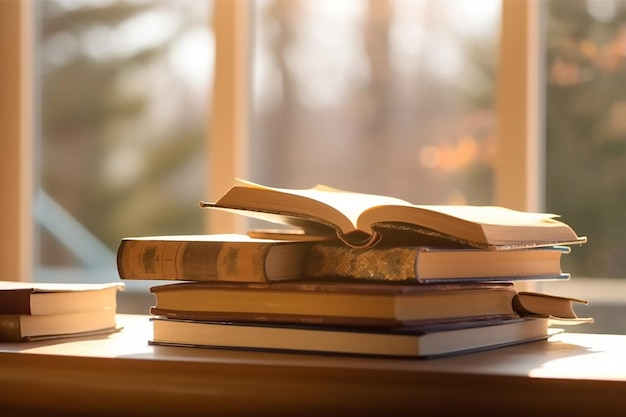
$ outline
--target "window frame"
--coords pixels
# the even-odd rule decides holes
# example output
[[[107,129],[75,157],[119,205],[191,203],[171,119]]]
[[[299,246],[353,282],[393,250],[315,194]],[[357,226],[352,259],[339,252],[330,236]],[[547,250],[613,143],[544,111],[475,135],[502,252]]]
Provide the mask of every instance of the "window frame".
[[[33,161],[32,130],[33,112],[31,88],[32,72],[32,64],[30,54],[32,44],[31,33],[31,18],[32,14],[31,1],[7,0],[0,2],[0,69],[0,139],[0,209],[0,251],[2,258],[0,265],[0,279],[9,280],[28,280],[32,277],[33,265],[33,178],[32,169]]]
[[[544,176],[543,169],[545,158],[542,144],[545,140],[542,119],[544,111],[542,89],[544,82],[544,74],[540,51],[540,36],[542,32],[541,5],[539,1],[502,0],[501,33],[497,72],[496,105],[498,148],[496,153],[495,176],[495,204],[520,210],[537,211],[544,211]]]
[[[251,67],[250,63],[251,37],[251,1],[214,0],[213,27],[215,38],[215,67],[212,100],[209,105],[210,113],[208,118],[211,122],[208,131],[207,144],[208,156],[207,189],[205,193],[211,200],[215,201],[232,186],[233,178],[247,178],[249,126],[251,87]],[[206,225],[206,231],[212,233],[244,232],[245,220],[233,214],[224,212],[211,212]]]

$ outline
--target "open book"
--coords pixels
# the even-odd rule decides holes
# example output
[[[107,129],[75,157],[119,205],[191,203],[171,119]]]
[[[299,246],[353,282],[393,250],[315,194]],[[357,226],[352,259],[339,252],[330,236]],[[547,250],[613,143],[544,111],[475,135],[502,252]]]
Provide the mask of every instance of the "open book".
[[[355,247],[372,247],[379,242],[383,245],[397,245],[401,244],[443,246],[467,246],[494,249],[504,249],[584,243],[587,238],[578,236],[570,226],[556,219],[556,214],[525,212],[494,206],[444,205],[416,205],[401,199],[386,196],[345,191],[321,185],[308,189],[293,189],[273,188],[238,179],[236,184],[215,202],[201,201],[200,207],[220,209],[276,223],[294,226],[300,229],[304,235],[329,236],[335,234],[347,245]]]

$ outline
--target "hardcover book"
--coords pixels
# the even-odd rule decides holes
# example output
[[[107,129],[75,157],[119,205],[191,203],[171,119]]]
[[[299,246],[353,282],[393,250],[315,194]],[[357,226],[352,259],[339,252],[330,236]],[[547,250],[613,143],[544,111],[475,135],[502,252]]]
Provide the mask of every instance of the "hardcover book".
[[[470,248],[444,248],[413,246],[377,247],[366,249],[354,248],[332,241],[304,241],[259,239],[240,234],[217,234],[210,235],[148,236],[123,238],[118,248],[117,263],[120,278],[130,280],[238,281],[259,282],[312,279],[327,280],[341,279],[359,281],[402,282],[409,283],[486,281],[541,280],[569,279],[569,275],[561,271],[561,256],[570,252],[570,248],[566,246],[547,247],[504,251],[493,251]]]
[[[120,329],[116,322],[115,309],[93,309],[73,313],[51,314],[40,315],[0,314],[0,342],[24,342],[80,336],[111,333]]]
[[[124,279],[155,280],[225,281],[246,281],[257,282],[301,279],[310,242],[300,242],[266,239],[257,239],[241,234],[217,234],[213,235],[188,235],[129,237],[122,239],[117,252],[117,265],[120,278]]]
[[[388,245],[420,245],[429,246],[456,245],[495,249],[503,249],[583,243],[587,238],[578,236],[570,226],[558,220],[555,214],[525,212],[494,206],[448,205],[417,205],[395,197],[346,191],[322,185],[307,189],[274,188],[240,180],[215,202],[200,201],[200,207],[224,210],[272,222],[295,226],[309,235],[335,236],[349,246],[370,247],[377,244]]]
[[[303,275],[310,279],[323,279],[336,278],[356,281],[422,283],[450,282],[489,281],[564,280],[569,279],[569,275],[561,270],[561,256],[570,253],[570,248],[566,246],[558,246],[502,251],[493,251],[470,248],[446,248],[415,246],[377,247],[365,249],[354,248],[344,245],[325,242],[318,242],[311,245],[305,262]]]
[[[475,283],[455,284],[433,284],[415,285],[306,282],[254,283],[220,282],[187,282],[154,286],[150,290],[155,296],[155,305],[150,309],[153,315],[182,319],[241,322],[296,323],[374,327],[404,327],[431,322],[445,322],[500,318],[512,318],[522,316],[556,318],[576,324],[587,319],[578,318],[573,308],[573,303],[586,303],[581,300],[528,292],[518,293],[512,283],[488,284]]]
[[[119,330],[116,322],[117,292],[125,287],[122,282],[101,283],[45,283],[0,281],[0,341],[9,342],[28,341],[107,333]]]
[[[210,322],[153,318],[153,337],[149,342],[154,345],[168,345],[194,347],[281,351],[289,352],[424,358],[444,356],[483,350],[544,339],[560,330],[550,329],[548,319],[515,319],[478,323],[465,323],[461,325],[427,327],[402,331],[386,330],[369,330],[350,328],[334,328],[310,326],[285,326],[237,323]]]
[[[0,281],[0,314],[22,314],[29,315],[64,314],[96,309],[115,309],[117,292],[125,287],[123,282],[98,283],[49,283],[14,281]]]

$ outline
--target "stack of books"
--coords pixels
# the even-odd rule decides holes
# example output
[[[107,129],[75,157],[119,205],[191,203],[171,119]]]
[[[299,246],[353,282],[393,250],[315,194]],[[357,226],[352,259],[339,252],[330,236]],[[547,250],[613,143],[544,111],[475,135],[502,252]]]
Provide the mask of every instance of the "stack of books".
[[[23,342],[79,336],[106,334],[120,329],[116,322],[117,292],[123,289],[124,284],[119,282],[105,283],[44,283],[0,281],[0,342]]]
[[[324,186],[301,190],[273,188],[241,181],[214,203],[201,202],[201,206],[211,210],[225,210],[294,227],[290,229],[251,230],[248,234],[229,234],[127,237],[121,240],[117,255],[118,272],[122,280],[177,280],[150,288],[157,301],[151,309],[153,328],[152,344],[200,347],[413,357],[435,357],[487,349],[546,338],[555,331],[551,324],[575,324],[593,321],[576,315],[574,304],[586,302],[566,297],[516,290],[515,281],[567,280],[570,276],[561,269],[561,258],[570,252],[572,245],[587,241],[551,214],[521,212],[499,207],[459,206],[420,206],[392,197],[342,191]]]

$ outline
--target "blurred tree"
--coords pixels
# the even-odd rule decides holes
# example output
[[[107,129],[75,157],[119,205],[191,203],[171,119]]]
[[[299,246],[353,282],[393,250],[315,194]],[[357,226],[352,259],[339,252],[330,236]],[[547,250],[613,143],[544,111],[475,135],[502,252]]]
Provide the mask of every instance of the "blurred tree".
[[[497,13],[479,36],[463,36],[467,15],[457,21],[452,19],[454,13],[461,14],[452,2],[430,1],[395,1],[339,2],[324,0],[275,0],[260,11],[255,40],[257,63],[266,71],[257,77],[253,118],[253,174],[256,181],[286,187],[307,187],[319,182],[357,191],[390,194],[420,203],[466,202],[484,204],[492,203],[492,149],[494,141],[493,92],[497,45]]]
[[[194,30],[207,30],[208,17],[189,1],[97,2],[50,1],[34,2],[40,19],[38,57],[41,67],[41,138],[39,147],[41,188],[88,230],[115,252],[121,237],[140,234],[200,233],[204,223],[197,202],[203,197],[206,118],[206,104],[197,100],[198,93],[208,98],[207,93],[194,91],[174,70],[173,55]],[[77,261],[66,248],[79,244],[73,236],[53,236],[41,226],[41,263],[45,265],[71,265]]]
[[[574,250],[573,255],[564,259],[564,268],[579,276],[622,277],[626,269],[626,258],[623,254],[623,232],[626,228],[626,98],[626,57],[625,53],[626,1],[609,2],[574,0],[569,1],[553,0],[547,3],[546,64],[547,83],[546,90],[546,200],[547,210],[558,213],[581,234],[588,236],[588,243]]]

